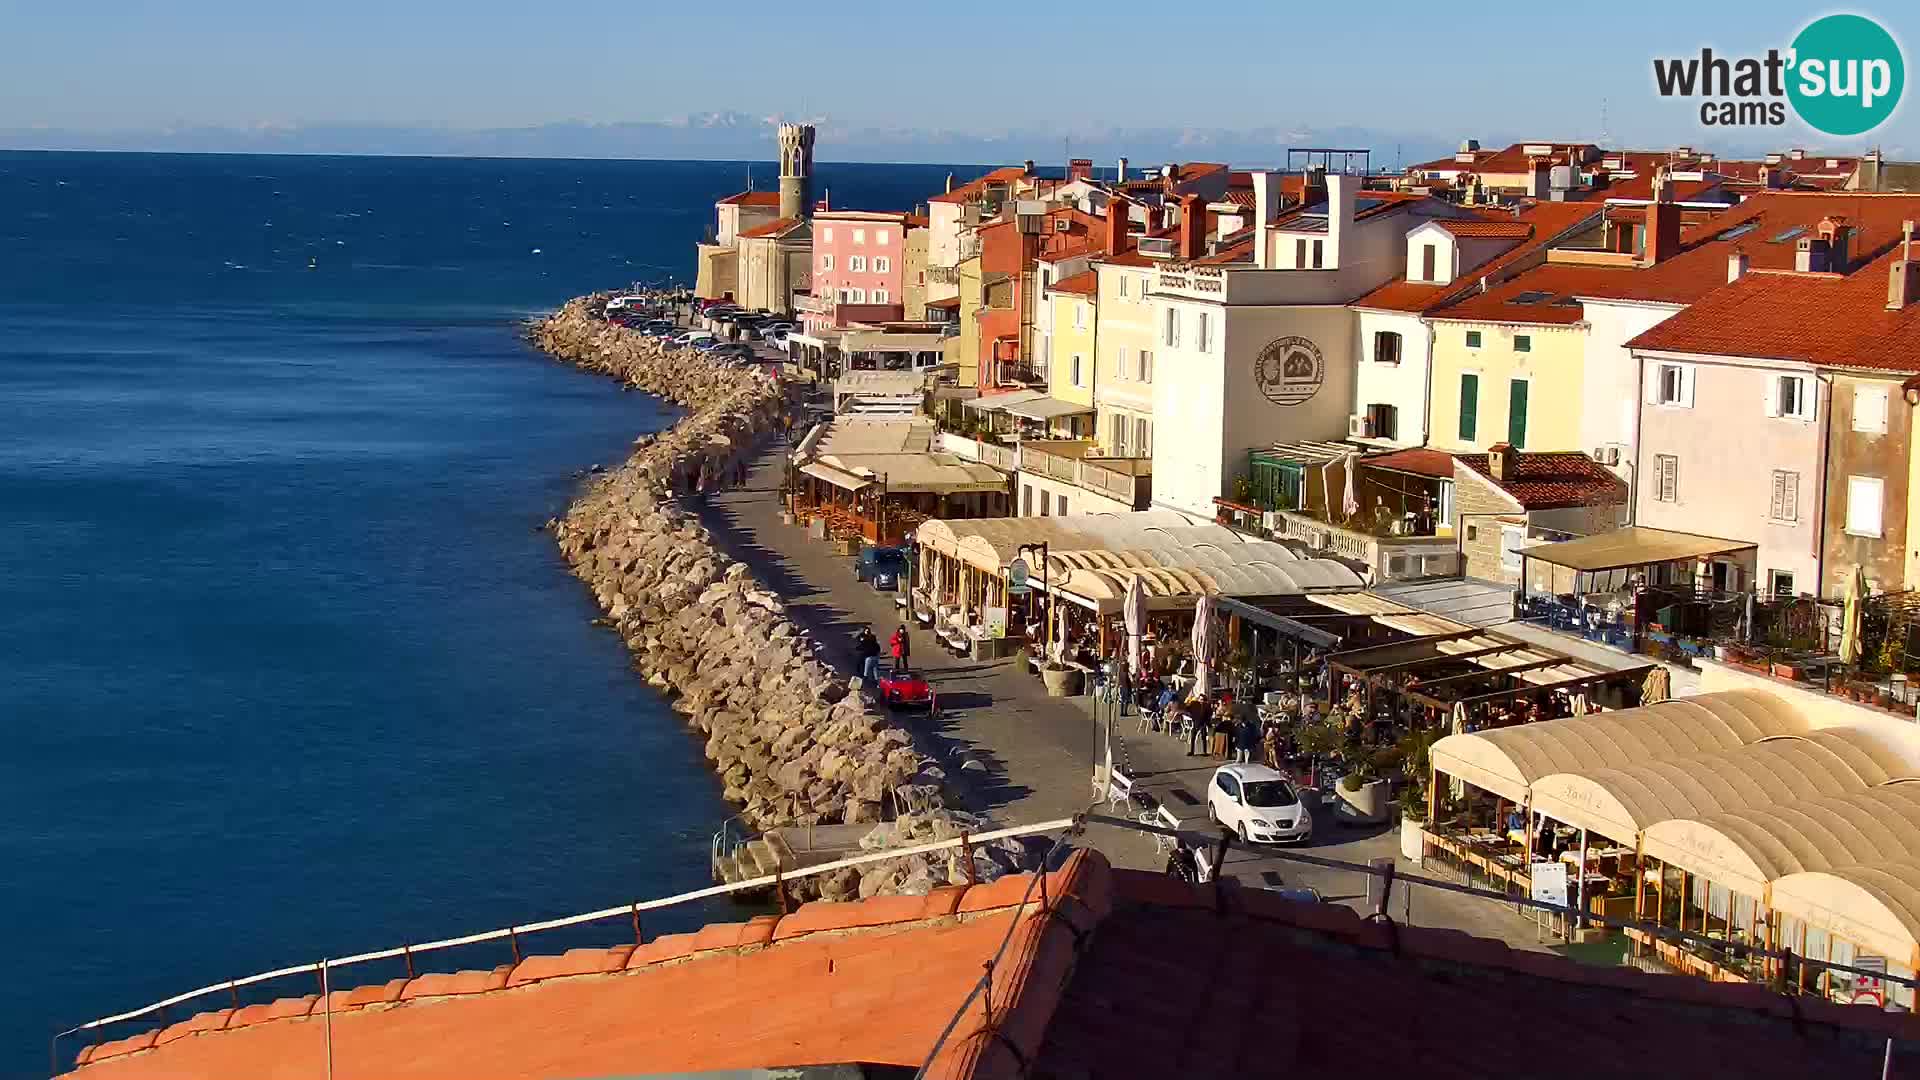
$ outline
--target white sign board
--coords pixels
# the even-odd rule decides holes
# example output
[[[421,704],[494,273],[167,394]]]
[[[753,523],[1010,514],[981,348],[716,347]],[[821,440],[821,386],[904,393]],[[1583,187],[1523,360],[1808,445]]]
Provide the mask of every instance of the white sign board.
[[[987,639],[1003,639],[1007,636],[1008,622],[1008,608],[988,606],[982,610],[982,621]]]
[[[1536,901],[1564,907],[1568,904],[1568,868],[1566,864],[1557,862],[1535,862],[1530,865],[1531,885],[1531,898]]]
[[[1868,1004],[1880,1006],[1885,1004],[1883,979],[1868,974],[1854,973],[1852,1004]],[[1852,966],[1885,974],[1888,960],[1883,956],[1857,953]]]
[[[1008,583],[1007,590],[1010,595],[1023,595],[1029,591],[1027,581],[1029,574],[1029,567],[1024,559],[1016,558],[1008,565]]]

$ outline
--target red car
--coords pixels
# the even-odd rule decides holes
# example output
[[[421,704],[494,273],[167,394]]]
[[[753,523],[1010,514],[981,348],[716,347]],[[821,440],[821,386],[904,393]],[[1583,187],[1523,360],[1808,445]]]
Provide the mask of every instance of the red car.
[[[891,667],[881,672],[878,681],[879,697],[890,708],[916,707],[921,708],[930,708],[932,703],[932,688],[923,676],[914,671]]]

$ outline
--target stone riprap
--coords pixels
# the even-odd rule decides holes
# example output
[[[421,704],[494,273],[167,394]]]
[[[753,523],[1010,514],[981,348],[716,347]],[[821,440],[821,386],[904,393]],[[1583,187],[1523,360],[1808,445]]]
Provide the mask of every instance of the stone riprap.
[[[632,652],[636,667],[706,739],[705,752],[748,826],[762,830],[784,825],[881,823],[898,804],[916,811],[875,831],[869,849],[949,837],[979,824],[946,808],[954,800],[948,773],[912,736],[825,662],[807,632],[787,617],[782,599],[756,581],[749,567],[720,551],[707,528],[679,501],[687,492],[719,484],[777,427],[788,400],[780,384],[752,370],[716,364],[697,351],[680,349],[598,318],[599,296],[573,300],[529,330],[534,342],[553,355],[685,407],[686,416],[659,436],[640,438],[626,463],[591,477],[564,517],[548,522],[564,557]],[[968,877],[960,859],[920,859],[805,880],[828,899],[929,888]],[[988,877],[1022,865],[1009,844],[976,857],[977,876]]]

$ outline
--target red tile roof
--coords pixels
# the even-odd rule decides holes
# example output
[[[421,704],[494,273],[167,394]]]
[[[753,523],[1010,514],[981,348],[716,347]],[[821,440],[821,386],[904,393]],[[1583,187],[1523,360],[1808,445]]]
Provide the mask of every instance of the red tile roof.
[[[802,218],[779,218],[754,228],[737,233],[740,238],[776,237],[782,235],[787,231],[804,223]]]
[[[1361,462],[1364,466],[1423,476],[1451,480],[1454,476],[1454,456],[1445,452],[1423,447],[1416,447],[1364,458]]]
[[[717,205],[736,205],[766,207],[778,207],[780,202],[779,193],[775,191],[744,191],[717,201]]]
[[[1691,304],[1726,283],[1727,257],[1736,248],[1748,254],[1753,269],[1791,269],[1795,261],[1795,228],[1813,229],[1824,216],[1845,216],[1856,230],[1850,247],[1856,258],[1873,258],[1898,242],[1902,220],[1920,217],[1920,195],[1876,195],[1772,192],[1754,195],[1736,207],[1682,233],[1680,253],[1650,267],[1577,265],[1551,262],[1529,270],[1484,293],[1474,293],[1429,314],[1430,319],[1560,325],[1583,321],[1582,307],[1559,302],[1571,297],[1678,304]],[[1550,294],[1537,303],[1517,304],[1512,300],[1531,291]]]
[[[1478,289],[1481,279],[1498,280],[1501,274],[1524,264],[1527,259],[1538,257],[1542,248],[1599,215],[1600,208],[1590,204],[1541,202],[1528,207],[1517,219],[1504,215],[1479,219],[1478,225],[1510,227],[1517,224],[1531,231],[1526,240],[1483,264],[1469,269],[1453,282],[1445,285],[1407,281],[1403,275],[1355,301],[1352,306],[1365,309],[1410,312],[1425,312]],[[1451,228],[1468,222],[1439,219],[1442,225]]]
[[[848,1063],[918,1067],[1003,941],[987,995],[970,1003],[927,1072],[936,1080],[1000,1077],[1175,1077],[1397,1074],[1416,1061],[1420,1075],[1443,1078],[1531,1074],[1530,1060],[1569,1080],[1658,1076],[1733,1075],[1749,1080],[1871,1074],[1891,1037],[1904,1045],[1920,1036],[1915,1017],[1776,994],[1763,987],[1595,966],[1453,931],[1363,919],[1346,906],[1300,902],[1234,882],[1195,888],[1163,874],[1113,869],[1097,851],[1079,850],[1037,891],[1048,903],[1021,905],[1032,879],[1014,875],[990,884],[848,903],[812,903],[783,918],[768,916],[614,949],[580,949],[546,961],[521,987],[502,990],[490,974],[444,998],[346,990],[330,1019],[334,1061],[341,1075],[414,1080],[651,1074]],[[87,1080],[157,1080],[162,1077],[294,1075],[316,1060],[315,998],[308,994],[275,1013],[257,1007],[203,1014],[161,1046],[154,1030],[91,1050],[79,1071]],[[1390,1003],[1391,1023],[1355,1022],[1366,1003]]]
[[[1053,251],[1040,253],[1035,256],[1037,261],[1051,263],[1097,254],[1101,248],[1089,240],[1083,240],[1082,242],[1069,244]]]
[[[1097,272],[1089,270],[1062,279],[1050,286],[1051,291],[1091,296],[1097,292]]]
[[[1472,238],[1527,239],[1532,233],[1532,226],[1518,219],[1497,220],[1467,219],[1435,219],[1438,225],[1456,236]]]
[[[1844,276],[1754,272],[1717,290],[1627,343],[1631,348],[1708,355],[1787,360],[1840,368],[1920,373],[1920,296],[1900,311],[1886,310],[1890,265],[1899,256],[1897,243],[1892,251]],[[1912,255],[1920,259],[1920,243],[1915,244]]]
[[[924,306],[928,308],[935,308],[944,309],[951,308],[956,309],[960,306],[961,302],[958,296],[943,299],[927,301]]]
[[[1010,183],[1023,177],[1027,174],[1022,166],[996,168],[983,176],[956,187],[951,191],[931,196],[928,201],[942,203],[966,203],[984,191],[990,183]]]
[[[1145,267],[1157,265],[1158,261],[1144,256],[1135,248],[1131,248],[1117,255],[1103,255],[1098,257],[1097,261],[1111,265],[1131,267]]]
[[[1496,481],[1488,470],[1488,454],[1466,454],[1454,456],[1458,465],[1474,472],[1509,495],[1524,509],[1530,511],[1576,507],[1613,505],[1627,501],[1627,487],[1619,478],[1582,452],[1522,452],[1518,456],[1514,475]]]

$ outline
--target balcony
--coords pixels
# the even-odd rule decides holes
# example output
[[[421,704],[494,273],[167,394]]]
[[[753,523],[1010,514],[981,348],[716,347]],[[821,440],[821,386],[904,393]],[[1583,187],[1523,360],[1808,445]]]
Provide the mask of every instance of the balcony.
[[[1282,510],[1263,515],[1265,528],[1276,538],[1298,540],[1314,550],[1363,566],[1370,575],[1370,584],[1452,576],[1459,572],[1458,548],[1454,537],[1420,536],[1380,536],[1332,524],[1306,513]]]
[[[1098,456],[1096,446],[1088,441],[1027,440],[1019,446],[1019,467],[1022,472],[1057,480],[1139,509],[1145,509],[1151,502],[1151,459]]]
[[[928,266],[925,271],[927,284],[957,285],[959,281],[958,267],[950,267]]]
[[[1010,472],[1016,469],[1016,456],[1013,448],[951,432],[939,432],[937,440],[937,449],[971,461],[975,461]]]

